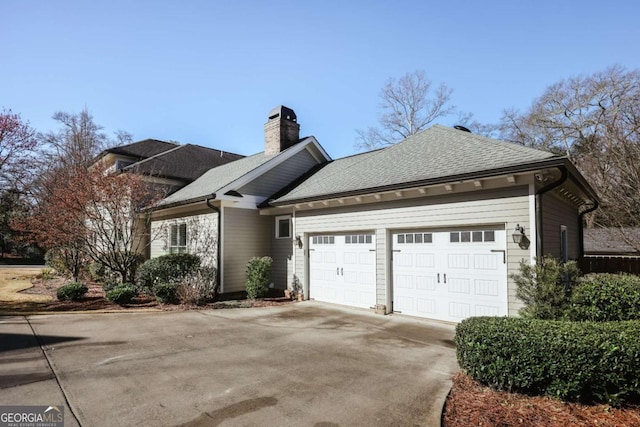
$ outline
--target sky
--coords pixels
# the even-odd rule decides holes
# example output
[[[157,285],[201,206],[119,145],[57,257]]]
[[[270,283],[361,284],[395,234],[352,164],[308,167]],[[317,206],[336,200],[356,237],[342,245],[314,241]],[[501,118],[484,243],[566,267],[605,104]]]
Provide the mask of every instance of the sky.
[[[76,113],[86,107],[109,136],[118,130],[128,131],[137,140],[151,138],[191,143],[247,155],[264,150],[263,126],[272,107],[285,104],[296,112],[302,136],[313,135],[334,159],[355,153],[356,130],[375,125],[380,112],[379,92],[387,80],[422,69],[435,85],[444,83],[454,90],[451,103],[481,123],[497,123],[506,107],[525,110],[549,85],[573,76],[597,72],[617,63],[630,70],[640,68],[640,3],[636,0],[499,1],[315,0],[302,1],[108,0],[0,0],[0,108],[11,109],[41,133],[59,127],[50,117],[57,111]],[[455,115],[437,120],[442,125],[456,125]]]

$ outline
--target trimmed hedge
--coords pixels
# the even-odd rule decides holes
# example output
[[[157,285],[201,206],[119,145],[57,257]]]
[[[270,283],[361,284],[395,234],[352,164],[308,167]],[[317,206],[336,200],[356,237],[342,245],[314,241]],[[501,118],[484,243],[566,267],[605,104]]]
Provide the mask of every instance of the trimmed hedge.
[[[151,291],[155,285],[181,281],[187,275],[196,271],[200,265],[201,259],[196,255],[185,253],[180,254],[169,254],[148,260],[138,268],[136,279],[136,283],[139,288],[145,291]]]
[[[616,321],[640,319],[640,277],[626,274],[591,274],[583,277],[573,289],[569,308],[567,312],[569,319],[577,321]]]
[[[477,317],[467,319],[457,325],[455,339],[459,364],[470,376],[487,385],[498,389],[538,395],[545,394],[568,401],[601,402],[617,405],[625,403],[636,403],[640,401],[640,321],[612,322],[573,322],[515,318]]]
[[[180,286],[180,282],[172,282],[162,283],[163,282],[154,284],[151,290],[157,301],[164,304],[177,304],[179,301],[178,295],[178,291]]]
[[[110,290],[106,292],[106,296],[108,300],[115,303],[119,305],[128,304],[132,301],[133,298],[137,295],[137,291],[135,290],[134,286],[128,283],[123,283],[117,285]]]
[[[80,299],[88,292],[88,288],[84,284],[77,282],[73,282],[60,287],[57,289],[56,293],[58,300],[62,301],[71,300],[75,301]]]
[[[249,299],[255,299],[265,296],[268,292],[272,266],[273,260],[271,257],[266,256],[264,257],[254,257],[247,263],[246,270],[246,275],[247,279],[246,286],[247,295]]]

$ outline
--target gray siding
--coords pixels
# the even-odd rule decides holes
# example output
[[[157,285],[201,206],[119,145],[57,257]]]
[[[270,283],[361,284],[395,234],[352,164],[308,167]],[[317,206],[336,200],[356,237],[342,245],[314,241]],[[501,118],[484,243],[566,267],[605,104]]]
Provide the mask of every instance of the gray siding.
[[[580,253],[579,222],[578,208],[550,192],[542,195],[542,235],[543,239],[542,252],[542,256],[551,255],[559,259],[561,255],[560,233],[561,225],[567,226],[568,246],[568,255],[569,259],[577,259]]]
[[[266,197],[271,196],[318,164],[318,163],[308,150],[304,149],[289,159],[271,169],[256,179],[237,190],[242,194]]]
[[[275,239],[275,217],[269,217],[270,225],[270,255],[273,259],[272,280],[276,289],[286,289],[291,282],[290,279],[293,273],[293,238],[279,239]]]
[[[222,211],[223,219],[223,248],[222,293],[244,291],[246,287],[246,264],[253,257],[260,257],[269,255],[269,246],[270,238],[269,234],[271,217],[261,216],[258,210],[224,207]]]
[[[306,236],[303,250],[295,249],[296,264],[295,275],[300,280],[308,295],[307,259],[308,237],[310,233],[325,232],[374,231],[376,235],[377,258],[376,265],[377,303],[386,305],[389,311],[390,265],[388,237],[393,230],[416,228],[445,229],[451,227],[482,225],[494,225],[507,230],[507,268],[509,274],[519,271],[519,261],[531,259],[530,251],[519,248],[510,237],[517,224],[524,225],[526,230],[530,230],[529,186],[519,186],[506,189],[408,200],[400,200],[392,202],[297,212],[294,233]],[[509,277],[508,282],[508,305],[510,315],[516,315],[522,304],[515,296],[515,285]]]

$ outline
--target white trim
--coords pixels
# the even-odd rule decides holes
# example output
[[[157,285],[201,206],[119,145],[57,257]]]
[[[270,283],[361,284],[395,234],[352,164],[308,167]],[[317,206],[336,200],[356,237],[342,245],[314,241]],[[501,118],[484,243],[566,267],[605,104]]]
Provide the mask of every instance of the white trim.
[[[218,215],[220,215],[220,221],[218,221],[219,226],[218,235],[218,243],[220,250],[220,259],[218,259],[218,263],[217,267],[219,270],[220,283],[219,286],[219,293],[224,293],[224,237],[224,224],[225,220],[224,209],[224,205],[225,204],[221,203],[220,208]]]
[[[309,145],[313,145],[325,156],[326,161],[330,161],[332,159],[320,145],[314,137],[308,137],[304,141],[294,145],[283,152],[276,155],[272,158],[244,175],[233,181],[216,191],[221,197],[229,190],[240,188],[245,185],[254,180],[268,171],[282,163],[305,149],[309,150]]]
[[[281,215],[275,217],[275,238],[278,239],[292,239],[293,227],[292,215]],[[289,235],[287,236],[280,236],[279,233],[279,222],[283,220],[288,220],[289,224]]]
[[[569,256],[569,237],[568,230],[566,225],[560,225],[560,254],[561,262],[566,262],[570,259]],[[563,242],[563,232],[565,237]]]
[[[529,187],[529,194],[528,198],[529,204],[529,228],[528,232],[530,237],[530,245],[529,249],[530,257],[529,255],[531,265],[535,265],[536,261],[537,251],[537,233],[536,210],[536,205],[535,184],[530,182]]]

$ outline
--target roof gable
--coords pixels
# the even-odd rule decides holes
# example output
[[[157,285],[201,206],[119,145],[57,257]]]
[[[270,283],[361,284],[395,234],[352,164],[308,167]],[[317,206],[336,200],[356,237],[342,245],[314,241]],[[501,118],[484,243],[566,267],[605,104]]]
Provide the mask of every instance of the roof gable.
[[[313,137],[308,137],[293,146],[277,154],[268,155],[263,152],[237,160],[209,170],[196,180],[190,184],[177,191],[160,202],[159,208],[200,201],[212,197],[213,194],[217,194],[218,198],[223,197],[227,191],[234,191],[248,188],[252,182],[264,176],[305,149],[317,152],[315,159],[316,164],[325,162],[331,159]],[[283,187],[290,183],[288,174],[276,174],[281,176],[281,180],[277,182]],[[298,173],[304,173],[297,170],[295,164],[288,165],[284,168],[290,168]]]
[[[363,190],[406,185],[415,182],[419,182],[495,170],[550,159],[556,156],[550,153],[484,137],[456,129],[436,125],[395,145],[379,150],[335,160],[283,196],[275,200],[275,204],[354,192],[359,192]]]

